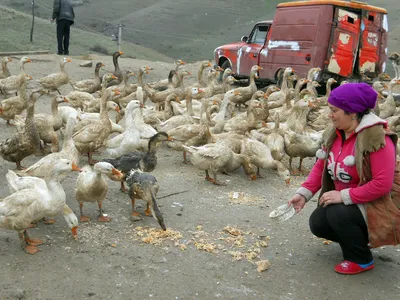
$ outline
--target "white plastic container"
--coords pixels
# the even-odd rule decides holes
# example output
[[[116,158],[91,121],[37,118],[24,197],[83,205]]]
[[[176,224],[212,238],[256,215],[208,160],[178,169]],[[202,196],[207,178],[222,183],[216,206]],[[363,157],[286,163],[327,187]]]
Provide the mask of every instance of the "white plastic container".
[[[293,206],[292,205],[288,206],[288,204],[284,204],[273,210],[269,215],[269,217],[277,221],[282,222],[287,220],[291,218],[296,212]]]

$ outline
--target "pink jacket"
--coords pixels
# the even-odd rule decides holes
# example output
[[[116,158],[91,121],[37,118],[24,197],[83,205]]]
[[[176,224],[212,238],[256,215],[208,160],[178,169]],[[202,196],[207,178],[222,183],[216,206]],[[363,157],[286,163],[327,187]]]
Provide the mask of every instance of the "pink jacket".
[[[337,130],[337,136],[327,157],[328,161],[328,171],[334,182],[336,190],[341,192],[342,200],[346,205],[353,204],[362,204],[379,198],[389,193],[391,189],[394,178],[395,162],[396,157],[394,144],[388,136],[385,137],[386,145],[377,151],[371,153],[370,158],[371,168],[373,179],[364,185],[359,186],[360,179],[357,172],[355,164],[355,145],[357,134],[366,128],[379,123],[386,125],[386,122],[376,116],[369,122],[362,122],[355,132],[345,140],[341,133]],[[318,159],[307,179],[297,192],[305,197],[307,201],[321,188],[322,182],[322,176],[324,165],[324,159]]]

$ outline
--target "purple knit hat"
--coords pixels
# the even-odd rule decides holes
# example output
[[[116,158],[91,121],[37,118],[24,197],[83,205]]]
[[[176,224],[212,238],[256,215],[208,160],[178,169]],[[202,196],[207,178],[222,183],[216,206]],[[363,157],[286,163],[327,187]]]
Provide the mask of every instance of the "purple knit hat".
[[[340,86],[334,89],[331,93],[328,100],[329,103],[349,113],[360,113],[366,111],[367,109],[371,109],[375,108],[376,103],[377,99],[377,94],[374,89],[365,83],[348,83]]]

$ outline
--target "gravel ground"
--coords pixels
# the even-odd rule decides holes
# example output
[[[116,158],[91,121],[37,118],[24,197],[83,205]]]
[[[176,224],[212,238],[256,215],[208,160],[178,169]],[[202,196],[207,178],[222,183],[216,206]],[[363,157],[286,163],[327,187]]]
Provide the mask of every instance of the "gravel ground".
[[[301,213],[280,224],[267,217],[273,209],[287,201],[305,177],[294,177],[288,189],[276,173],[263,170],[265,177],[251,182],[241,169],[230,176],[220,174],[219,179],[226,182],[227,186],[215,186],[204,180],[204,173],[190,164],[182,164],[182,154],[163,146],[159,150],[159,162],[154,173],[160,185],[158,202],[168,229],[167,234],[161,232],[157,222],[152,218],[144,217],[143,221],[131,222],[130,217],[130,201],[127,195],[120,192],[118,183],[109,181],[109,191],[104,205],[105,211],[113,220],[106,224],[96,222],[98,205],[84,205],[85,212],[94,220],[79,226],[79,240],[73,240],[62,216],[56,217],[57,223],[48,226],[40,223],[37,228],[28,230],[32,236],[46,240],[40,252],[33,256],[25,254],[20,247],[17,233],[8,231],[0,231],[0,261],[2,268],[0,275],[1,299],[249,299],[397,299],[400,292],[399,275],[400,247],[384,247],[374,250],[376,268],[372,271],[356,276],[345,276],[336,274],[332,267],[342,260],[338,244],[330,244],[313,236],[308,229],[308,218],[317,203],[311,201]],[[32,56],[34,62],[25,67],[35,79],[58,70],[59,56]],[[155,69],[145,80],[149,81],[162,79],[173,66],[169,64],[121,58],[120,63],[122,69],[130,68],[134,71],[146,63]],[[93,76],[92,69],[80,68],[81,57],[72,57],[73,62],[67,66],[67,71],[74,80]],[[63,182],[67,197],[67,202],[78,216],[80,210],[74,196],[76,173]],[[16,168],[14,164],[1,159],[0,174],[0,190],[3,198],[9,194],[5,178],[6,170]],[[15,130],[0,119],[1,141],[10,136]],[[36,111],[50,111],[49,100],[45,98],[38,101]],[[264,272],[257,272],[257,261],[268,260],[271,266]],[[113,70],[111,58],[94,56],[92,60],[105,62],[107,70]],[[23,165],[27,166],[37,161],[40,157],[30,156],[23,161]],[[186,67],[196,75],[198,63]],[[17,63],[10,63],[11,72],[15,74],[18,68]],[[141,206],[138,211],[144,212],[145,202],[137,201]],[[81,167],[87,162],[86,157],[81,157]],[[69,92],[70,86],[64,86],[61,92]],[[312,159],[306,161],[306,166],[311,167]],[[94,158],[105,157],[101,151]]]

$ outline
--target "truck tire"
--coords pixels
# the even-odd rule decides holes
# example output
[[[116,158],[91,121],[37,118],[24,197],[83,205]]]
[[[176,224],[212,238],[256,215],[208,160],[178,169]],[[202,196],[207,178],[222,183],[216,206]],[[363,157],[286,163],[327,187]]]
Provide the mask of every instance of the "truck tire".
[[[224,70],[228,68],[232,69],[231,65],[230,64],[229,60],[225,60],[221,66],[222,70],[223,68]]]

